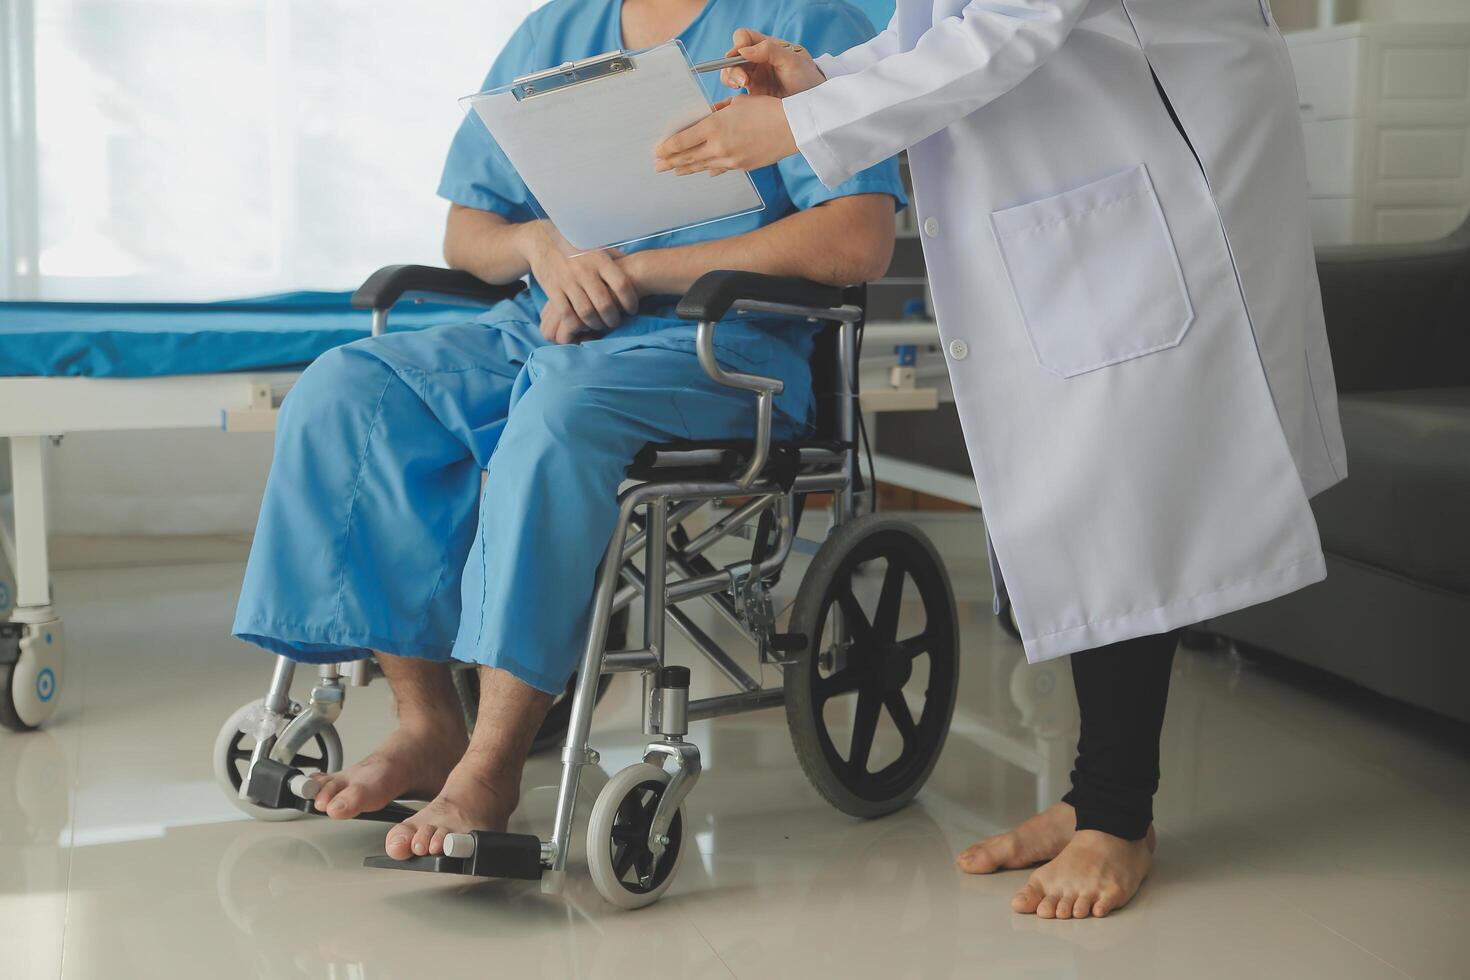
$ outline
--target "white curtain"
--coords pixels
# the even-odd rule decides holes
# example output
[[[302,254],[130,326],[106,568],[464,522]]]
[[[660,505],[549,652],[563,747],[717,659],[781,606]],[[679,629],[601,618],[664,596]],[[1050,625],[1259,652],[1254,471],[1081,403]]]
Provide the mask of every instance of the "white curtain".
[[[33,0],[33,37],[37,230],[35,295],[47,299],[215,298],[298,288],[351,288],[376,266],[402,261],[439,262],[445,204],[433,196],[445,151],[462,114],[456,98],[475,91],[491,61],[535,0]]]

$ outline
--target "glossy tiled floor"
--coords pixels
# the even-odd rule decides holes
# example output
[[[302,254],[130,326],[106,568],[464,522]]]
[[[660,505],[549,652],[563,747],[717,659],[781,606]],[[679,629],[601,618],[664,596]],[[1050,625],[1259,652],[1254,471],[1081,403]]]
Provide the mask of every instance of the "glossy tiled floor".
[[[969,879],[952,870],[952,855],[972,839],[1007,825],[1062,791],[1076,726],[1066,666],[1030,667],[987,615],[987,584],[973,554],[982,544],[978,525],[960,521],[941,529],[953,549],[965,653],[959,708],[944,759],[917,804],[880,822],[858,823],[825,806],[795,764],[781,709],[694,725],[708,771],[688,804],[694,845],[666,899],[639,913],[613,911],[594,892],[579,851],[563,897],[542,896],[534,886],[363,870],[361,857],[380,848],[381,827],[308,820],[271,826],[242,819],[212,783],[208,752],[222,719],[264,688],[267,660],[225,636],[241,569],[235,564],[73,571],[56,576],[72,649],[63,707],[48,730],[22,736],[0,733],[0,978],[265,977],[375,978],[478,977],[720,978],[847,977],[1206,978],[1470,977],[1470,756],[1449,738],[1404,725],[1402,715],[1313,693],[1223,653],[1180,656],[1165,737],[1158,868],[1136,903],[1107,921],[1045,922],[1011,914],[1007,901],[1024,874]],[[596,727],[603,768],[586,781],[587,793],[639,754],[632,681],[621,678],[599,711]],[[386,689],[353,690],[340,728],[350,756],[366,751],[391,721]],[[555,756],[532,761],[519,830],[548,831]]]

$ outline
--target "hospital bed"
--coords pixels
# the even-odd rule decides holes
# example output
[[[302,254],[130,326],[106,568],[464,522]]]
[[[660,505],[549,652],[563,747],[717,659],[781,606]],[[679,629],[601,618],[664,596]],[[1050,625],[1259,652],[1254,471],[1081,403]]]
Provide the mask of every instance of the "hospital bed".
[[[9,438],[11,488],[8,520],[0,520],[0,545],[15,577],[13,594],[0,595],[0,726],[19,731],[41,725],[55,710],[64,676],[64,628],[51,591],[47,539],[45,443],[70,433],[219,427],[229,431],[263,431],[273,429],[276,407],[302,367],[325,350],[368,335],[373,328],[373,312],[352,308],[349,293],[299,292],[248,300],[214,303],[0,303],[0,438]],[[413,329],[466,318],[465,311],[443,302],[400,309],[394,329]],[[430,269],[440,281],[460,283],[460,274]],[[0,574],[0,593],[10,592]]]

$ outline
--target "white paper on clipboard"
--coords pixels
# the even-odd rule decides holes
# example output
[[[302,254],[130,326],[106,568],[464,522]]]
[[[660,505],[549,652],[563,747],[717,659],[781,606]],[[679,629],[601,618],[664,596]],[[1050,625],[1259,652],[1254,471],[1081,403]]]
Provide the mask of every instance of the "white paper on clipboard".
[[[655,149],[664,139],[704,118],[711,110],[682,45],[678,40],[620,56],[633,67],[527,95],[525,80],[460,100],[476,113],[529,188],[544,213],[577,253],[613,247],[759,210],[765,205],[747,172],[680,176],[654,170]]]

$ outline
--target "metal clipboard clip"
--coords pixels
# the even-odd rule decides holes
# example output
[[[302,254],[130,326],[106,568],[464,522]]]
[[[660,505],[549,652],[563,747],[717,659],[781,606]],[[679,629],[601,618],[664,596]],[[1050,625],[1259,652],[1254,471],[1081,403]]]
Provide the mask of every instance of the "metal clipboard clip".
[[[516,100],[521,101],[616,74],[622,74],[635,70],[636,64],[630,56],[620,51],[606,53],[577,61],[568,62],[556,67],[514,79],[511,90]]]
[[[636,63],[628,52],[616,51],[602,54],[578,61],[567,62],[559,66],[513,79],[511,91],[516,100],[520,101],[612,75],[630,72],[636,68]],[[730,57],[702,63],[691,66],[694,73],[701,74],[749,64],[743,57]]]

